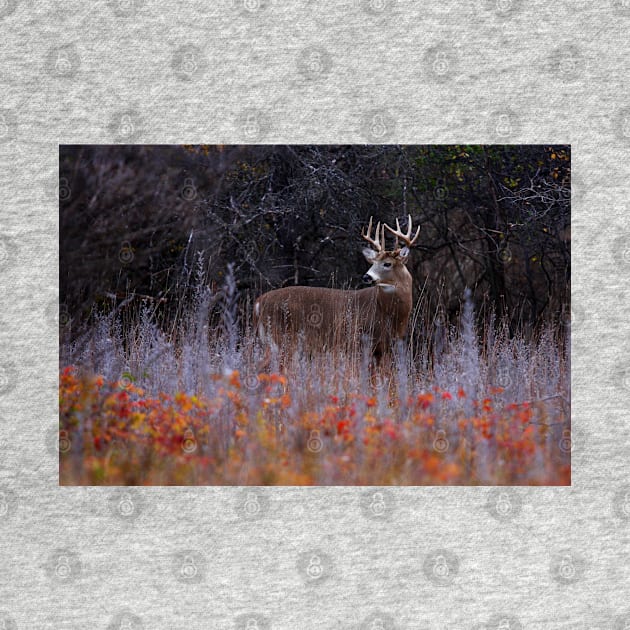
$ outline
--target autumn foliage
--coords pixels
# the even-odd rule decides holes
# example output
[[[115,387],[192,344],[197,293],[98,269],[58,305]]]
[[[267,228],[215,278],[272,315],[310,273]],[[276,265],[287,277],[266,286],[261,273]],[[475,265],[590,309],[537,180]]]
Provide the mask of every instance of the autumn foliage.
[[[342,398],[336,382],[330,391],[312,390],[282,374],[259,374],[245,384],[237,370],[213,375],[215,396],[209,397],[181,393],[150,395],[126,376],[114,382],[67,365],[60,372],[60,480],[62,484],[295,485],[550,484],[570,484],[570,451],[557,429],[567,422],[555,401],[505,403],[503,388],[491,388],[482,399],[471,399],[463,386],[449,392],[436,387],[401,398],[391,384],[362,392],[349,388]]]

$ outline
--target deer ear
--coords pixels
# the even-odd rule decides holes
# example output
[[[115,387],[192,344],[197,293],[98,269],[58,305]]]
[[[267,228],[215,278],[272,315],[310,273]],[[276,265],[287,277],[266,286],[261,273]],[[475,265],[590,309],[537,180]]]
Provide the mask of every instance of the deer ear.
[[[402,248],[398,254],[398,257],[402,263],[406,263],[407,260],[410,252],[409,248],[405,246],[405,247]]]
[[[362,252],[364,256],[369,263],[373,263],[376,258],[377,254],[377,252],[369,248],[363,248]]]

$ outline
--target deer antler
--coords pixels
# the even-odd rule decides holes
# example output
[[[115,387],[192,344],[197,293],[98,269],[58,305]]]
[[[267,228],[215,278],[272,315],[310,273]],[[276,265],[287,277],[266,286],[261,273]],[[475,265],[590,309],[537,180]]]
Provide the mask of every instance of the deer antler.
[[[373,221],[371,216],[366,234],[362,230],[362,237],[375,248],[376,251],[379,252],[384,251],[385,247],[385,235],[384,231],[385,225],[381,226],[380,220],[377,224],[375,232],[375,240],[371,236]]]
[[[411,215],[408,215],[408,225],[407,232],[403,233],[400,227],[398,218],[396,218],[396,231],[385,223],[383,227],[387,229],[396,239],[395,249],[398,247],[398,239],[401,239],[407,247],[411,248],[418,238],[420,231],[420,225],[417,229],[415,235],[411,238],[412,230],[412,222]]]

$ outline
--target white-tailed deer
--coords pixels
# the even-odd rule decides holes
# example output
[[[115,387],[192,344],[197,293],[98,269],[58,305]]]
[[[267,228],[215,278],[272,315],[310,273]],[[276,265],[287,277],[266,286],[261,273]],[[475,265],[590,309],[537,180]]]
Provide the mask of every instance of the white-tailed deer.
[[[341,290],[325,288],[294,286],[270,291],[259,297],[254,306],[254,322],[259,338],[268,351],[293,350],[298,343],[308,353],[358,349],[364,340],[370,344],[369,352],[378,360],[391,350],[393,343],[404,336],[412,306],[412,277],[406,267],[411,248],[417,240],[420,232],[419,226],[413,238],[411,217],[409,214],[406,234],[402,232],[397,218],[395,230],[387,225],[378,222],[373,239],[371,218],[366,232],[361,235],[373,247],[363,249],[363,254],[371,266],[362,279],[373,286],[358,290]],[[396,238],[394,250],[386,250],[385,238],[386,230]],[[399,249],[399,239],[405,244]]]

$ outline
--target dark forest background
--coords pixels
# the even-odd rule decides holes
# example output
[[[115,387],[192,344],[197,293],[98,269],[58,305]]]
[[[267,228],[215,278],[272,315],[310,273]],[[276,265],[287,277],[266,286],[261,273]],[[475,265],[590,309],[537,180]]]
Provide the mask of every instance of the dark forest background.
[[[212,292],[219,293],[231,263],[242,313],[251,312],[251,300],[263,291],[293,284],[357,288],[366,269],[360,233],[372,215],[393,225],[396,217],[411,216],[422,232],[409,264],[416,288],[434,311],[449,320],[457,314],[465,288],[470,286],[477,311],[483,317],[490,309],[509,318],[511,326],[532,329],[545,322],[564,323],[570,312],[570,147],[545,145],[507,146],[441,145],[435,146],[60,146],[60,321],[71,337],[98,312],[149,305],[166,326],[172,324],[194,296],[200,276]]]

